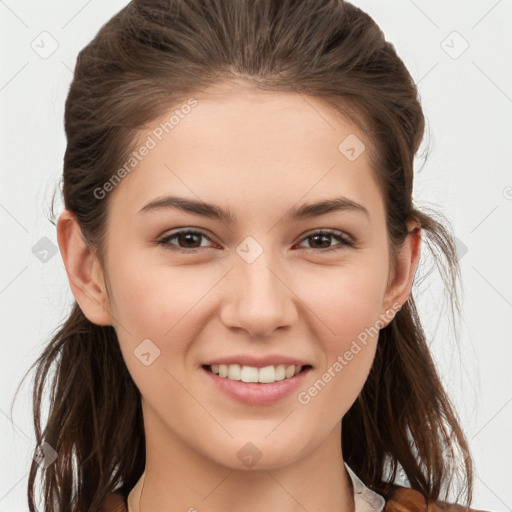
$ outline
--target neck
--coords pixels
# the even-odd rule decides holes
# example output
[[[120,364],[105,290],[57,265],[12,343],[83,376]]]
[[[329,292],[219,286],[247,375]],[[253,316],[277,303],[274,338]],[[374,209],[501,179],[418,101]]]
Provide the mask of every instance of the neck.
[[[164,431],[159,432],[155,422],[146,422],[146,466],[143,474],[128,496],[128,512],[152,512],[156,510],[197,512],[206,509],[210,512],[222,512],[233,510],[240,512],[251,512],[255,510],[279,510],[283,512],[300,512],[318,510],[325,512],[355,512],[353,491],[349,475],[344,465],[341,450],[341,424],[337,424],[326,440],[315,450],[291,464],[272,469],[258,469],[242,470],[221,465],[194,450],[188,445],[169,435],[169,430],[165,429],[166,442],[162,443]]]

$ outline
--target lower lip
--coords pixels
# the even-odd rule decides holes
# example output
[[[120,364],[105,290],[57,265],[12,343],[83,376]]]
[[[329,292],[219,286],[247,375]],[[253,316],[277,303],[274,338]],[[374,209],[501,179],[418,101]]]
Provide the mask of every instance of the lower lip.
[[[249,383],[241,381],[232,380],[226,377],[222,377],[201,366],[201,369],[221,391],[238,401],[246,404],[265,405],[274,403],[282,399],[290,394],[298,388],[312,368],[310,367],[302,371],[293,377],[271,383]]]

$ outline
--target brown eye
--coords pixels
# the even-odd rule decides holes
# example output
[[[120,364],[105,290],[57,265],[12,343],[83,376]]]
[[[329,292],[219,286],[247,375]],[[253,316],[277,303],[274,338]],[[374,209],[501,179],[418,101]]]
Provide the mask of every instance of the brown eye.
[[[158,241],[158,245],[163,245],[172,250],[183,250],[183,252],[189,252],[205,246],[201,245],[202,238],[211,241],[205,234],[199,231],[186,230],[182,230],[166,236]],[[171,243],[172,240],[176,240],[178,244]]]
[[[355,245],[353,241],[345,234],[339,231],[327,230],[313,232],[302,240],[310,240],[310,249],[318,249],[318,252],[324,252],[338,250],[348,246],[351,247]],[[332,238],[340,242],[335,246],[331,246]]]

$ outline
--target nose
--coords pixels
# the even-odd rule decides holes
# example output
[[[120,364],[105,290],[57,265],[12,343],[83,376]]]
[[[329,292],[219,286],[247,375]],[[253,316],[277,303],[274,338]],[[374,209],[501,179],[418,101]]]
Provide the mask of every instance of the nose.
[[[259,338],[270,337],[275,330],[291,326],[298,318],[296,303],[297,298],[293,292],[290,273],[284,270],[282,265],[279,265],[276,258],[272,258],[269,251],[265,251],[254,261],[250,264],[236,255],[235,267],[228,275],[227,291],[221,311],[221,319],[227,328],[247,331],[252,337]]]

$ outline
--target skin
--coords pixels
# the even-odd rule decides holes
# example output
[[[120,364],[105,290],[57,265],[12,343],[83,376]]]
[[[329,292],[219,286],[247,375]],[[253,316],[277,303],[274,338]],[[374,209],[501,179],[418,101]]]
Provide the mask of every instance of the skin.
[[[348,134],[354,134],[369,147],[370,142],[352,123],[315,98],[292,93],[263,92],[239,83],[213,87],[196,96],[199,104],[119,183],[110,198],[105,267],[83,242],[76,219],[65,209],[58,221],[58,242],[74,296],[88,319],[99,325],[114,325],[127,367],[142,395],[147,452],[145,473],[128,497],[129,512],[200,510],[209,512],[278,510],[285,512],[354,510],[352,492],[341,449],[341,420],[362,389],[373,361],[379,334],[373,336],[336,376],[307,404],[299,403],[296,392],[272,405],[243,405],[219,392],[204,375],[200,364],[211,358],[239,353],[259,355],[274,353],[300,357],[314,366],[299,391],[308,390],[360,334],[385,316],[384,326],[393,319],[386,312],[407,301],[419,255],[421,232],[419,228],[406,238],[396,268],[391,268],[388,253],[384,201],[370,165],[368,150],[351,162],[337,148]],[[138,214],[145,204],[166,193],[206,201],[228,209],[238,218],[233,225],[170,208]],[[291,207],[337,196],[346,197],[368,209],[369,217],[354,211],[339,211],[304,220],[287,222],[281,220]],[[168,247],[181,248],[177,237],[164,246],[154,242],[178,228],[200,229],[209,236],[182,240],[181,249],[193,251],[185,255]],[[160,349],[160,356],[147,367],[132,352],[147,337]],[[250,265],[235,250],[248,235],[255,239],[264,252]],[[357,247],[343,246],[337,238],[310,239],[312,230],[338,229],[357,241]],[[236,453],[250,441],[262,455],[257,464],[249,468]],[[170,114],[166,114],[141,135],[141,141]],[[326,253],[324,248],[337,246],[339,250]]]

